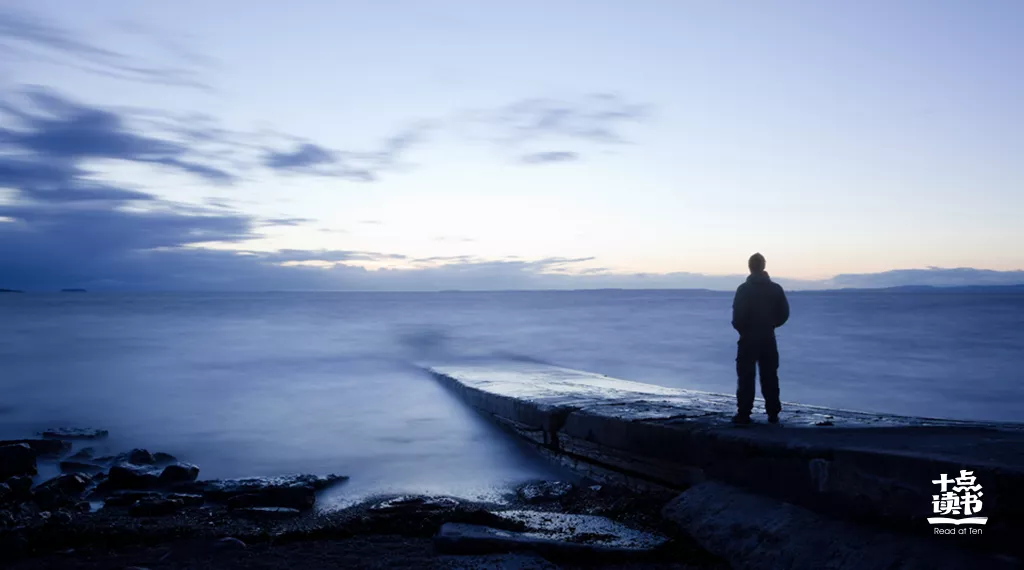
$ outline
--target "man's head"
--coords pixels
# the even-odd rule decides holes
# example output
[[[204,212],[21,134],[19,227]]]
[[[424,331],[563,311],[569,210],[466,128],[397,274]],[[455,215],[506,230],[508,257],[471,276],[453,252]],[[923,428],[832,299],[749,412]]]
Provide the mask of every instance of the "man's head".
[[[748,266],[751,274],[759,274],[764,272],[766,264],[764,256],[759,253],[755,253],[748,259]]]

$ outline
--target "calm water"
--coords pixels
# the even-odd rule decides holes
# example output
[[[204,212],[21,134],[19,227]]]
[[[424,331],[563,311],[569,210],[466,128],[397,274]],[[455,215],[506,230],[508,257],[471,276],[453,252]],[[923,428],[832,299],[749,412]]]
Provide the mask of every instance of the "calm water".
[[[227,294],[0,294],[0,437],[22,435],[55,424],[105,427],[113,434],[107,443],[115,452],[136,446],[171,452],[200,465],[203,478],[306,472],[350,474],[353,482],[337,492],[336,501],[380,491],[443,492],[473,496],[526,479],[559,475],[471,412],[409,363],[420,358],[455,360],[474,357],[529,358],[649,383],[722,392],[733,391],[735,335],[729,325],[730,293],[630,291],[575,292],[391,294],[313,293]],[[792,319],[779,333],[783,400],[872,411],[978,420],[1019,420],[1024,391],[1024,293],[791,293]]]

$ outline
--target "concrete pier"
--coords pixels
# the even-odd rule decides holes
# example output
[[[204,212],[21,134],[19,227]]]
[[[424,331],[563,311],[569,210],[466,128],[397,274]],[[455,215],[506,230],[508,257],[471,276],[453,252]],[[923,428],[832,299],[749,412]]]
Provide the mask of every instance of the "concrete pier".
[[[634,486],[681,490],[706,481],[722,483],[834,517],[922,537],[932,535],[933,497],[940,488],[931,482],[944,474],[953,479],[963,470],[972,471],[983,491],[981,516],[989,518],[980,535],[934,537],[945,545],[1021,554],[1024,550],[1018,538],[1024,530],[1024,425],[966,422],[867,413],[785,403],[780,426],[763,423],[736,427],[729,422],[735,408],[734,396],[662,387],[540,364],[515,363],[425,366],[433,375],[463,397],[465,402],[572,468],[594,478]]]

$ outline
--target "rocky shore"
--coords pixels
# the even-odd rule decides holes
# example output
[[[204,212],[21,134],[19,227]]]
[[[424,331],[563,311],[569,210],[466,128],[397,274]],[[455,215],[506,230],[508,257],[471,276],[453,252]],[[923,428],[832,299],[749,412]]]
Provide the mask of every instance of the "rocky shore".
[[[673,497],[656,493],[638,494],[622,488],[585,482],[536,482],[512,489],[497,503],[478,503],[451,497],[399,496],[376,497],[342,510],[316,509],[318,493],[347,481],[347,476],[300,474],[229,480],[201,480],[199,467],[165,453],[136,449],[103,456],[87,440],[107,437],[103,430],[47,430],[35,438],[0,441],[0,565],[15,568],[313,568],[325,567],[486,568],[563,568],[586,567],[668,568],[711,568],[726,567],[661,518],[660,510]],[[42,482],[37,475],[40,467],[62,473]],[[72,441],[85,446],[72,450]]]

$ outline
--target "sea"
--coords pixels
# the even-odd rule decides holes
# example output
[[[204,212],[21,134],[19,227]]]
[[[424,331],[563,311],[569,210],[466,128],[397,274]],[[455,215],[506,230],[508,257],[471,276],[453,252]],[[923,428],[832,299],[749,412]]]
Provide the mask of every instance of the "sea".
[[[725,393],[734,393],[736,333],[730,328],[731,293],[704,291],[591,290],[587,291],[387,293],[32,293],[0,295],[0,438],[25,437],[54,425],[109,429],[110,437],[94,444],[111,453],[138,447],[170,453],[200,466],[203,479],[305,473],[350,475],[350,481],[331,493],[325,505],[343,506],[376,494],[419,493],[494,499],[519,482],[568,476],[471,410],[415,364],[423,362],[455,363],[477,359],[543,362],[652,384]],[[778,333],[782,400],[865,411],[968,420],[1024,421],[1024,291],[936,292],[868,291],[790,292],[791,319]]]

